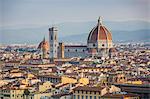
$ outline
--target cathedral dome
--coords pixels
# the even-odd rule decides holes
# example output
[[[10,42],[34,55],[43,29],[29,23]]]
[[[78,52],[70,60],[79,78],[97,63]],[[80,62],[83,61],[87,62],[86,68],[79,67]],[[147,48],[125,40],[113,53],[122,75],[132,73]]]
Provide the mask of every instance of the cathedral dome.
[[[38,49],[41,49],[47,51],[49,50],[49,45],[48,41],[44,40],[46,39],[44,37],[43,42],[42,40],[38,46]]]
[[[98,41],[105,40],[109,42],[110,41],[112,41],[112,36],[110,31],[102,24],[102,20],[101,17],[99,17],[98,22],[98,23],[91,31],[88,37],[88,38],[87,42],[90,43],[96,43]]]

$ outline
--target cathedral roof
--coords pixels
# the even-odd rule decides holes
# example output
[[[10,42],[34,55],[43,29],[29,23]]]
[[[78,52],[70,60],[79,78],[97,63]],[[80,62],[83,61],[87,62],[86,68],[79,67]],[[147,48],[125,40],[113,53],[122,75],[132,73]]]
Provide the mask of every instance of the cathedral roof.
[[[98,23],[91,31],[88,37],[88,41],[86,42],[90,43],[94,43],[98,41],[99,40],[106,40],[111,41],[112,40],[112,36],[110,31],[102,24],[102,20],[101,17],[99,17],[98,22]]]
[[[48,41],[45,40],[45,36],[43,40],[43,42],[42,40],[38,46],[38,49],[43,49],[48,51],[49,49],[49,45]]]

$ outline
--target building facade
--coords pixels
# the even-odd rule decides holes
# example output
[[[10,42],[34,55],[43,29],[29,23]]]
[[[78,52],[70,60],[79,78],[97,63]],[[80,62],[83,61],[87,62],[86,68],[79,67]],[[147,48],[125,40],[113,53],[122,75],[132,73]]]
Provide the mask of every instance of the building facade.
[[[101,17],[99,17],[97,25],[93,28],[89,34],[88,38],[87,39],[87,45],[66,45],[62,43],[61,42],[58,46],[57,32],[57,28],[53,27],[49,29],[49,40],[51,48],[50,49],[50,58],[64,58],[79,57],[83,58],[88,57],[98,57],[103,58],[101,57],[108,58],[106,57],[110,56],[110,49],[113,47],[112,38],[111,32],[102,24],[102,20]]]

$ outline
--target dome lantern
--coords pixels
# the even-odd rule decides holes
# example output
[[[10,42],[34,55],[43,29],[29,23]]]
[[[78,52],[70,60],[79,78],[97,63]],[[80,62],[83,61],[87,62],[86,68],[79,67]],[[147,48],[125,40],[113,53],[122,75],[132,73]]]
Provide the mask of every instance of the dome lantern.
[[[103,17],[99,16],[98,23],[98,25],[102,25],[102,18]]]

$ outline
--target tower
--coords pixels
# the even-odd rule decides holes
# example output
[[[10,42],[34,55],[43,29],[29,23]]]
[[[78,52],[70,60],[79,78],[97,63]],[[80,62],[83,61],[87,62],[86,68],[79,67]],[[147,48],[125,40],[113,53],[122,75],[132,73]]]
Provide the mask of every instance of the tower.
[[[50,50],[50,60],[54,61],[53,60],[53,59],[58,57],[57,56],[58,51],[57,53],[58,45],[58,40],[57,33],[58,31],[56,27],[53,27],[49,28],[49,43],[51,47]]]
[[[64,52],[65,46],[64,48],[64,43],[59,43],[58,54],[58,58],[62,58],[60,59],[64,58]]]

